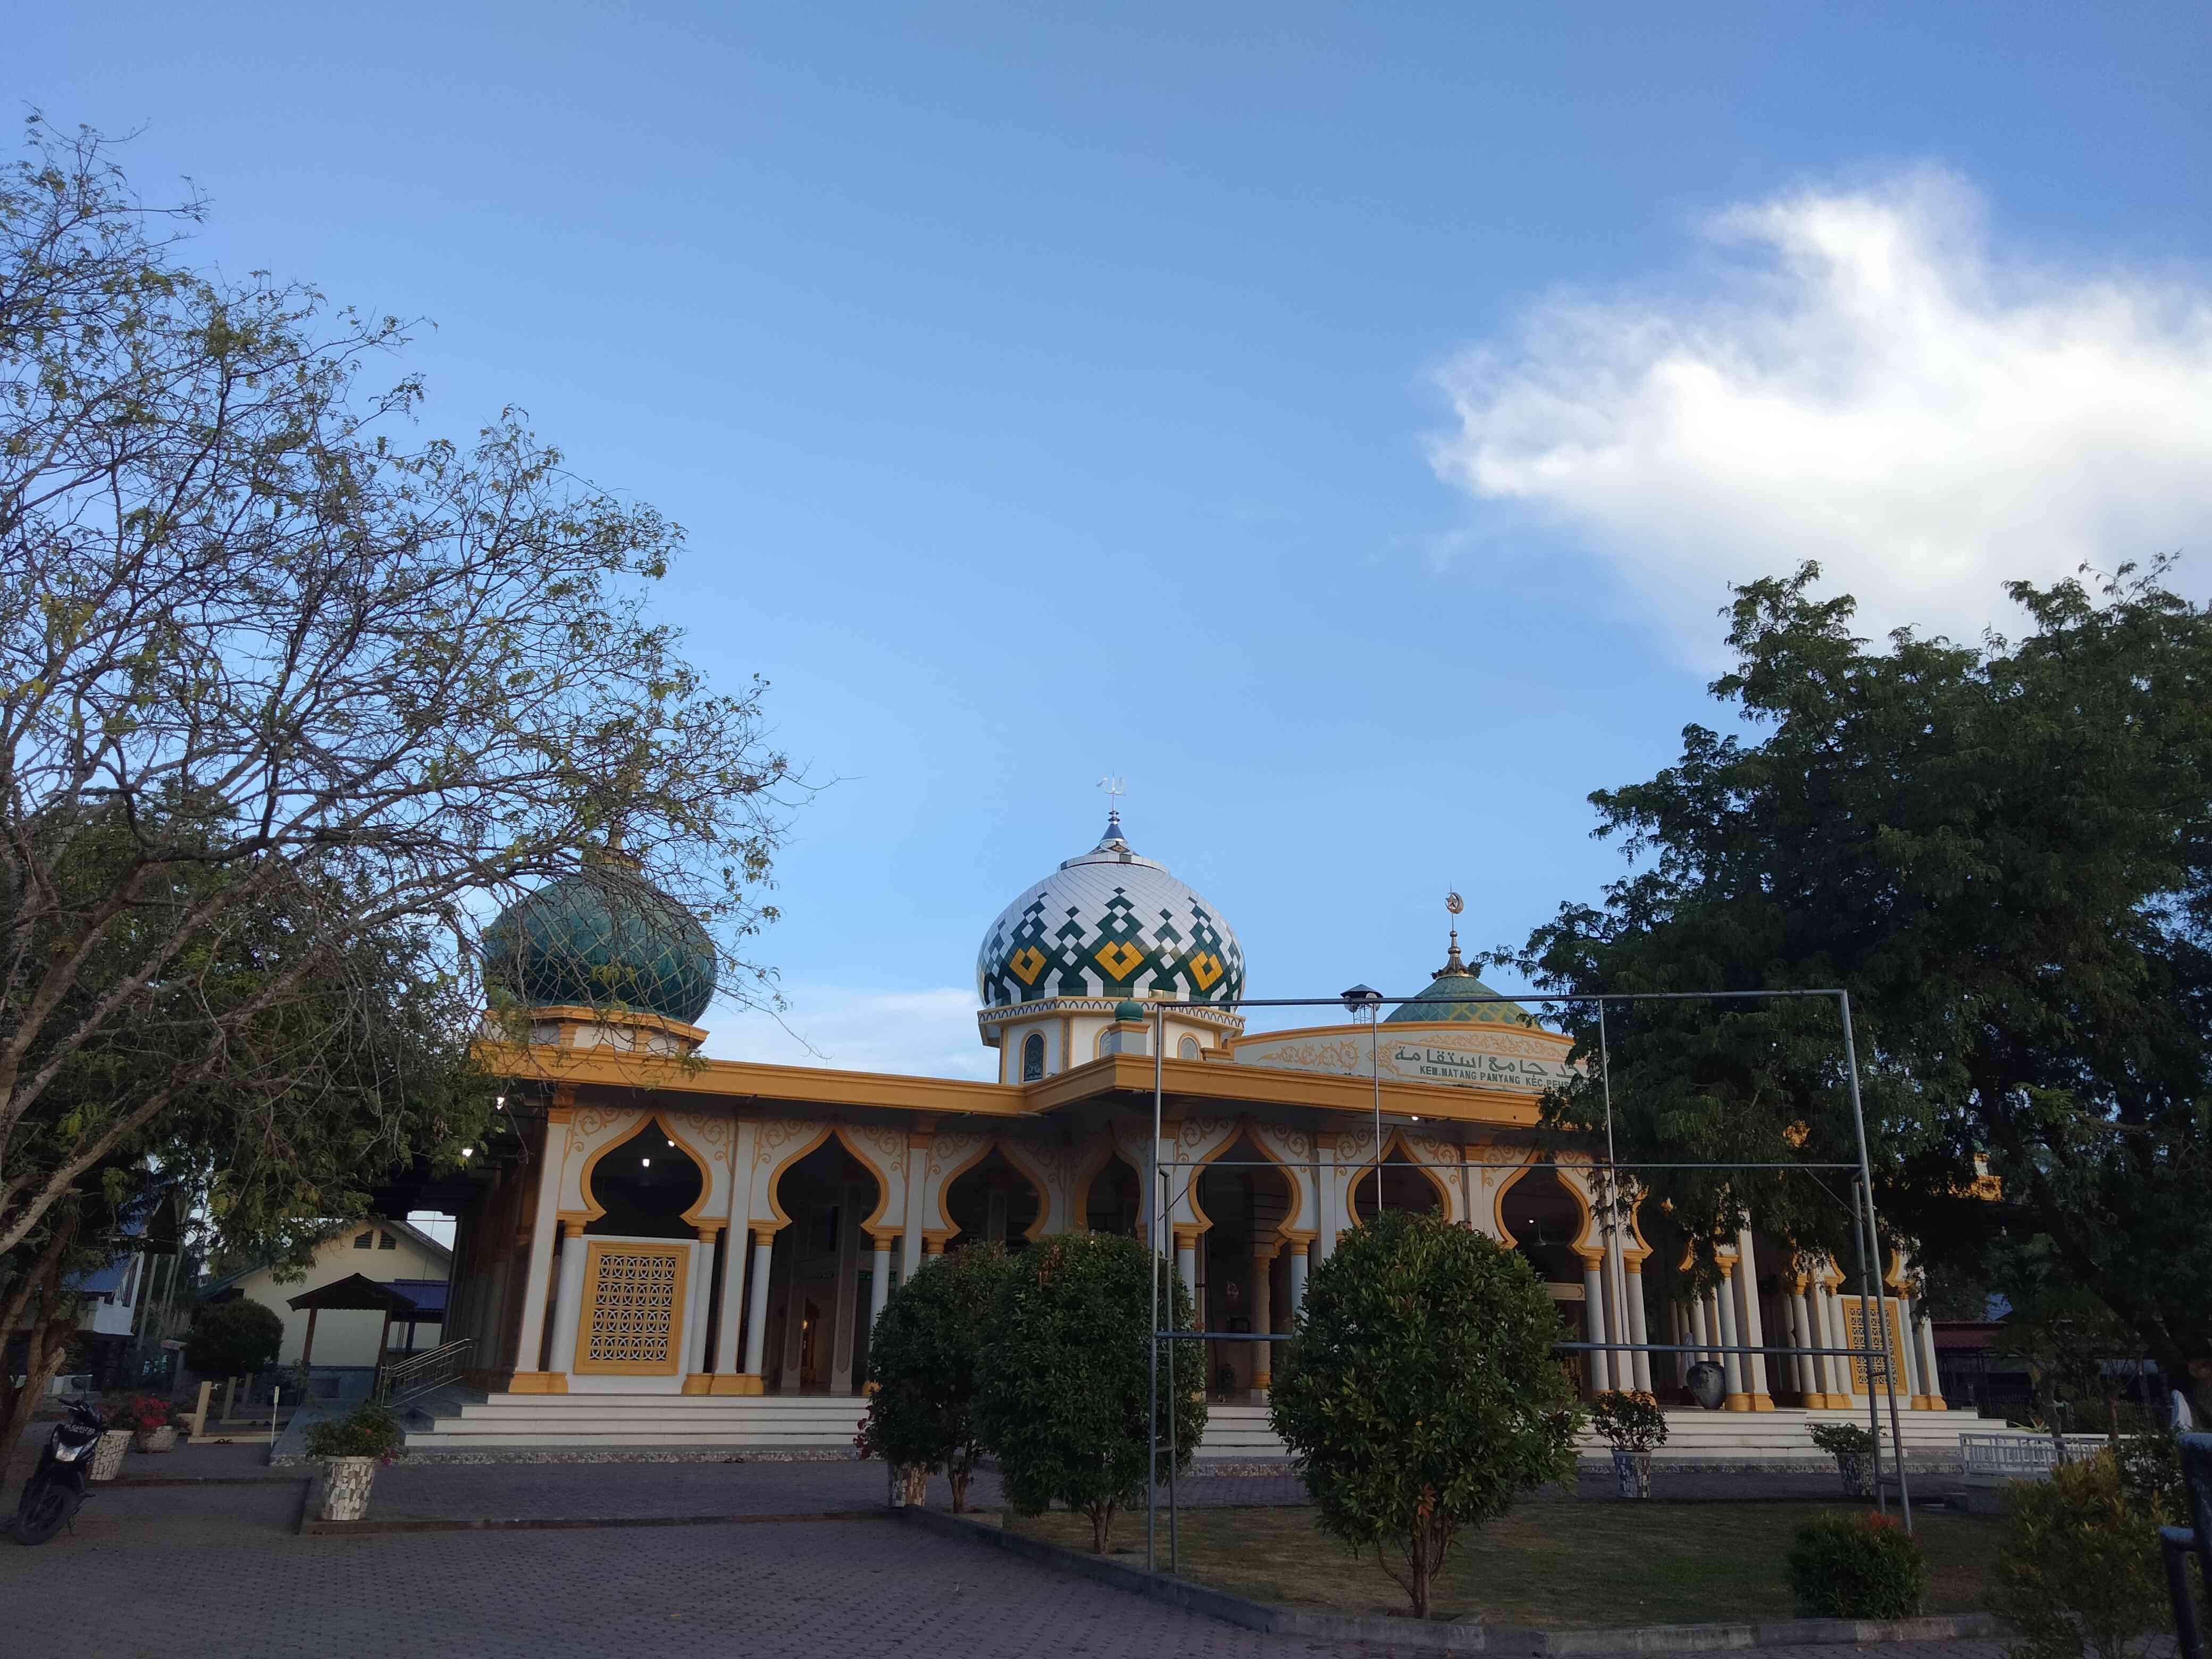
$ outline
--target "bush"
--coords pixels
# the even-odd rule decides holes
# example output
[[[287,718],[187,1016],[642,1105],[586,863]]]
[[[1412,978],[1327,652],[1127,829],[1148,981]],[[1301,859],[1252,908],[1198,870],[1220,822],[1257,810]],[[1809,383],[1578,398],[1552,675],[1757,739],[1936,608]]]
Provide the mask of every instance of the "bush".
[[[1504,1514],[1519,1492],[1573,1477],[1579,1410],[1571,1383],[1551,1351],[1561,1334],[1556,1308],[1531,1267],[1518,1253],[1481,1233],[1432,1217],[1385,1211],[1346,1235],[1333,1255],[1311,1277],[1289,1353],[1274,1371],[1270,1415],[1276,1431],[1299,1457],[1321,1526],[1360,1553],[1369,1548],[1425,1619],[1432,1579],[1460,1530]]]
[[[405,1434],[398,1419],[386,1408],[371,1401],[364,1403],[343,1418],[318,1421],[309,1426],[306,1437],[306,1453],[315,1459],[362,1456],[376,1457],[388,1463],[403,1453]]]
[[[229,1377],[260,1371],[273,1364],[283,1343],[283,1324],[278,1314],[258,1303],[242,1298],[201,1306],[197,1311],[185,1341],[185,1364],[204,1376]]]
[[[2007,1501],[2006,1534],[1994,1573],[1993,1609],[2017,1626],[2022,1638],[2008,1650],[2014,1659],[2123,1659],[2133,1641],[2166,1627],[2171,1614],[2155,1528],[2173,1518],[2162,1498],[2149,1492],[2131,1492],[2118,1462],[2107,1452],[2055,1468],[2047,1480],[2016,1483]]]
[[[168,1425],[171,1415],[170,1403],[154,1396],[140,1395],[103,1402],[101,1408],[110,1428],[138,1431],[153,1431]]]
[[[1846,1422],[1813,1424],[1809,1429],[1810,1437],[1818,1449],[1838,1456],[1871,1456],[1875,1451],[1878,1442],[1873,1431],[1860,1425]]]
[[[892,1292],[869,1338],[869,1370],[875,1386],[860,1439],[862,1451],[903,1468],[946,1472],[954,1512],[962,1511],[972,1470],[983,1449],[973,1412],[988,1326],[1012,1260],[1003,1246],[984,1243],[924,1263],[920,1271]]]
[[[1646,1454],[1666,1443],[1669,1433],[1664,1413],[1650,1394],[1610,1389],[1595,1396],[1590,1413],[1592,1426],[1616,1450]]]
[[[1929,1570],[1919,1544],[1895,1522],[1874,1511],[1831,1511],[1801,1526],[1788,1557],[1788,1573],[1799,1616],[1892,1620],[1912,1617],[1920,1612],[1929,1588]]]
[[[1009,1507],[1022,1514],[1038,1514],[1057,1501],[1091,1518],[1095,1551],[1105,1552],[1115,1510],[1140,1498],[1147,1480],[1155,1262],[1172,1294],[1169,1328],[1189,1328],[1193,1303],[1168,1262],[1133,1239],[1085,1233],[1048,1237],[1012,1257],[1000,1285],[979,1370],[975,1413],[980,1437],[997,1458]],[[1182,1355],[1176,1389],[1169,1388],[1167,1347],[1161,1342],[1157,1431],[1165,1443],[1172,1410],[1178,1467],[1187,1466],[1207,1420],[1197,1354]]]

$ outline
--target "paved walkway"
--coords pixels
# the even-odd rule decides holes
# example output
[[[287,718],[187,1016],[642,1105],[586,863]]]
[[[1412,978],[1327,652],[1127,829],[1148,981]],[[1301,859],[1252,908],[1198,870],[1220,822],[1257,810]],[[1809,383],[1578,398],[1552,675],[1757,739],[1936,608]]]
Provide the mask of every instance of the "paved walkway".
[[[881,1518],[561,1531],[447,1532],[319,1539],[295,1534],[301,1488],[286,1483],[106,1489],[86,1507],[75,1532],[37,1550],[0,1541],[0,1596],[6,1651],[180,1659],[326,1659],[326,1656],[896,1656],[896,1659],[1218,1656],[1268,1659],[1389,1654],[1388,1646],[1344,1646],[1261,1635],[1149,1602],[1009,1555]],[[392,1510],[579,1514],[616,1507],[640,1515],[872,1510],[882,1501],[883,1472],[872,1464],[394,1468],[379,1483]],[[2001,1659],[1997,1644],[1960,1643],[1881,1647],[1881,1659]],[[1762,1651],[1770,1659],[1842,1659],[1841,1648]]]

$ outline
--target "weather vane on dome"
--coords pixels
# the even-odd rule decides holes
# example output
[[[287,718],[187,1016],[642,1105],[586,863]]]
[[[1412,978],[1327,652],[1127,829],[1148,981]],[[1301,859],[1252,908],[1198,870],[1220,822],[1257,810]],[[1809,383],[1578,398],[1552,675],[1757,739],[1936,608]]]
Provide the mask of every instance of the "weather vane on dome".
[[[1445,903],[1448,912],[1455,916],[1462,913],[1464,907],[1464,902],[1461,895],[1455,890],[1448,890]]]

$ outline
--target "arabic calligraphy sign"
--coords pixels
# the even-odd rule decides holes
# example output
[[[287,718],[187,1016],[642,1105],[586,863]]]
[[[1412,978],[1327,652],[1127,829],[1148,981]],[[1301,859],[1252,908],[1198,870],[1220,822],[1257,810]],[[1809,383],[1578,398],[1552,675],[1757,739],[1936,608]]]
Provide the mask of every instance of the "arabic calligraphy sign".
[[[1384,1032],[1374,1062],[1385,1080],[1510,1091],[1534,1095],[1568,1080],[1575,1073],[1563,1060],[1568,1044],[1544,1034],[1476,1029],[1467,1032],[1426,1030],[1404,1037]],[[1237,1063],[1306,1072],[1364,1077],[1369,1073],[1371,1053],[1366,1031],[1264,1035],[1237,1040],[1232,1049]]]

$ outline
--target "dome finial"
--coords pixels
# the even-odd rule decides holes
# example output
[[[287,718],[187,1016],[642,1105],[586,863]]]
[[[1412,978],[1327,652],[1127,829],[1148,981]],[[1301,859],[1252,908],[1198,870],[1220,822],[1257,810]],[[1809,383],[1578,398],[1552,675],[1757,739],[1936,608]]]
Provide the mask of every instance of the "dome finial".
[[[1472,970],[1465,964],[1460,951],[1455,925],[1450,930],[1450,941],[1447,963],[1431,977],[1458,976],[1473,976]],[[1447,911],[1455,919],[1464,909],[1464,901],[1457,890],[1449,890],[1445,900]]]
[[[1097,787],[1109,795],[1109,814],[1106,827],[1094,851],[1108,851],[1127,852],[1128,848],[1121,826],[1118,807],[1118,799],[1127,792],[1124,778],[1115,775],[1109,775],[1100,780]]]

